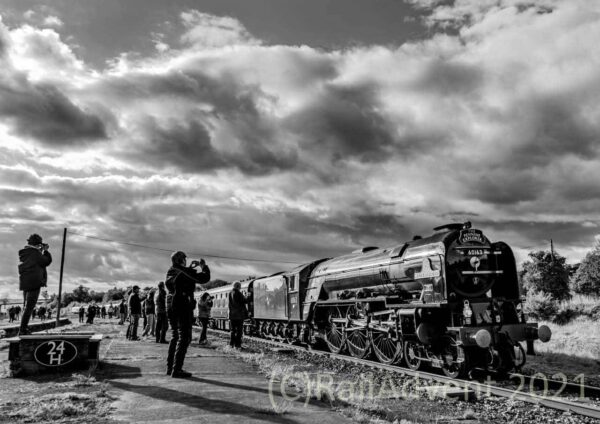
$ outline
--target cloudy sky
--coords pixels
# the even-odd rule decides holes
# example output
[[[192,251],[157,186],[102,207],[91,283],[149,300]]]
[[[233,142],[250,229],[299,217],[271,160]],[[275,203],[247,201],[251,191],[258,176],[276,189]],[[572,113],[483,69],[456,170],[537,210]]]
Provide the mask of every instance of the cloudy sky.
[[[600,226],[600,2],[587,0],[463,0],[447,1],[425,0],[152,0],[58,0],[50,2],[2,0],[0,14],[0,296],[17,297],[17,251],[31,232],[38,232],[50,243],[56,259],[50,270],[49,291],[57,291],[62,230],[166,250],[152,250],[68,234],[65,268],[66,291],[81,283],[98,290],[131,283],[155,284],[169,267],[169,250],[180,249],[206,258],[216,278],[230,279],[273,272],[292,265],[275,261],[297,262],[338,255],[365,245],[391,246],[440,224],[470,220],[492,238],[510,243],[521,261],[529,250],[547,247],[552,237],[558,252],[577,262],[593,245]],[[274,263],[215,258],[207,255],[270,260]]]

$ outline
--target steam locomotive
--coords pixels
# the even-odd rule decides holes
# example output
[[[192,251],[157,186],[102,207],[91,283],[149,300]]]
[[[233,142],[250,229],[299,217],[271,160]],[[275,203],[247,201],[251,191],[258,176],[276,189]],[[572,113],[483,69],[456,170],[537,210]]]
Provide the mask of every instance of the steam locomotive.
[[[249,317],[244,324],[245,334],[280,339],[291,343],[322,344],[335,353],[347,352],[358,359],[373,355],[382,363],[389,364],[404,362],[410,369],[416,370],[427,364],[440,369],[450,377],[463,376],[475,368],[504,373],[521,367],[525,362],[525,352],[520,342],[536,340],[547,342],[551,336],[550,328],[528,322],[523,312],[514,256],[509,246],[503,242],[492,243],[483,233],[468,223],[438,226],[430,237],[422,237],[388,248],[365,247],[346,255],[330,259],[320,259],[274,275],[243,281],[242,290],[248,302]],[[213,299],[212,321],[215,328],[228,329],[227,300],[230,286],[208,290]]]

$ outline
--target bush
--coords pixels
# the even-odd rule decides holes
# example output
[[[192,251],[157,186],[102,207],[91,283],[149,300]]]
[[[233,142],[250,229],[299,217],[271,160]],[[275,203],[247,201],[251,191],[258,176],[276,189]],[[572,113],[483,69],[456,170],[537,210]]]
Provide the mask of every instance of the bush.
[[[595,320],[600,320],[600,305],[596,305],[598,306],[593,307],[590,312],[590,317]]]
[[[541,292],[533,292],[529,291],[524,304],[524,312],[534,319],[541,320],[551,320],[556,316],[559,310],[559,306],[558,302],[552,299],[551,295]]]
[[[533,292],[542,292],[550,294],[554,300],[567,300],[571,298],[569,283],[569,273],[565,258],[557,253],[553,253],[549,251],[529,252],[530,260],[523,263],[522,268],[519,274],[523,289],[526,293]]]
[[[596,296],[600,296],[600,245],[597,245],[592,251],[588,253],[580,265],[575,274],[572,285],[575,292],[579,294]]]
[[[573,319],[578,316],[582,313],[580,305],[576,305],[574,309],[567,301],[559,306],[557,312],[552,321],[557,324],[562,325],[569,323]]]

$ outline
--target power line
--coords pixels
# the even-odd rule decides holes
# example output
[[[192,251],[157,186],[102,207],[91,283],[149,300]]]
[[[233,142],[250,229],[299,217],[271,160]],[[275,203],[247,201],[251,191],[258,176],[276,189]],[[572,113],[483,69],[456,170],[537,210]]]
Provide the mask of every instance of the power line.
[[[134,247],[137,247],[154,250],[172,253],[175,250],[162,248],[135,243],[115,240],[94,236],[86,235],[68,230],[66,233],[90,239],[92,239]],[[268,260],[264,259],[235,257],[202,253],[191,252],[190,255],[221,259],[268,263],[280,263],[297,265],[301,262],[296,262],[281,260],[270,259]]]

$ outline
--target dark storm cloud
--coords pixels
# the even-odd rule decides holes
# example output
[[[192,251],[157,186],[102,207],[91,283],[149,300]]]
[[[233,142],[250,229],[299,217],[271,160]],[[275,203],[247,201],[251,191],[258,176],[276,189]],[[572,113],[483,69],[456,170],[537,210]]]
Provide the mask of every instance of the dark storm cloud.
[[[506,233],[518,233],[532,245],[528,246],[521,246],[528,250],[549,249],[549,242],[551,238],[560,252],[560,245],[567,246],[593,246],[595,238],[599,227],[588,227],[577,221],[551,221],[553,222],[539,220],[531,221],[520,221],[512,219],[500,220],[487,220],[479,217],[473,225],[485,231],[494,231]]]
[[[301,138],[304,145],[318,153],[325,153],[335,162],[350,158],[355,158],[367,162],[374,162],[382,159],[389,153],[394,142],[393,129],[389,122],[378,109],[377,94],[377,88],[369,85],[339,87],[331,85],[327,87],[321,95],[317,96],[301,110],[287,117],[284,124],[287,128]]]
[[[467,176],[461,176],[465,181],[465,186],[467,189],[467,195],[473,198],[487,203],[498,204],[513,204],[524,201],[532,201],[542,196],[547,185],[542,176],[526,170],[522,171],[513,171],[507,172],[505,169],[487,170],[480,169]]]
[[[223,167],[225,163],[219,154],[211,145],[211,137],[205,126],[201,122],[191,121],[186,124],[175,122],[165,127],[159,125],[155,120],[149,118],[144,120],[142,126],[147,138],[145,143],[140,146],[143,153],[143,161],[149,161],[160,166],[172,165],[188,172],[202,173]],[[140,151],[136,150],[129,153],[134,160],[140,157]]]
[[[477,90],[483,85],[485,74],[481,68],[473,65],[469,65],[461,63],[455,63],[438,59],[433,59],[425,66],[423,74],[414,82],[413,89],[417,91],[433,93],[438,96],[461,95],[475,95],[477,98]]]
[[[600,149],[600,127],[597,122],[591,122],[586,119],[586,110],[589,101],[582,102],[582,97],[588,96],[571,94],[563,97],[544,97],[535,100],[525,112],[528,122],[534,129],[514,152],[515,165],[531,166],[544,165],[558,157],[570,154],[586,158],[597,157]],[[600,78],[597,82],[599,88],[587,87],[590,92],[598,94],[600,86]]]
[[[162,119],[149,116],[140,116],[135,126],[143,136],[143,141],[132,146],[128,154],[131,159],[144,161],[163,166],[172,165],[186,172],[202,173],[224,168],[236,168],[248,175],[264,175],[278,170],[295,168],[297,156],[295,149],[280,143],[272,119],[260,111],[256,104],[266,96],[257,87],[243,85],[225,72],[217,78],[209,77],[196,70],[168,72],[160,75],[153,75],[137,72],[118,78],[112,77],[98,89],[108,89],[110,95],[124,102],[154,101],[177,102],[191,105],[185,117]],[[206,110],[198,110],[192,105],[204,105]],[[226,135],[217,136],[220,130],[225,130]]]
[[[63,146],[81,144],[83,140],[89,140],[106,139],[107,133],[103,121],[97,116],[84,110],[75,104],[63,93],[58,89],[50,85],[37,85],[31,84],[18,76],[17,80],[22,84],[18,88],[13,84],[0,83],[0,120],[11,122],[13,131],[18,134],[32,137],[43,143],[55,146]]]
[[[342,240],[347,240],[348,245],[357,246],[362,246],[376,242],[392,244],[409,239],[412,235],[411,230],[406,226],[401,217],[389,214],[373,213],[351,215],[347,216],[339,215],[324,219],[320,219],[304,214],[290,212],[285,214],[285,222],[286,230],[293,231],[325,238],[333,236]]]
[[[218,150],[214,147],[222,141],[213,138],[205,124],[191,118],[184,123],[173,121],[164,126],[151,119],[145,119],[142,125],[146,137],[145,142],[134,151],[128,153],[133,160],[142,160],[162,167],[172,165],[186,172],[195,173],[204,173],[223,168],[236,168],[248,175],[262,175],[271,173],[276,170],[289,169],[295,167],[296,155],[294,151],[276,146],[274,140],[270,140],[273,136],[268,128],[261,128],[260,122],[253,121],[246,116],[231,117],[228,122],[231,126],[232,132],[238,140],[238,148],[234,150]]]

